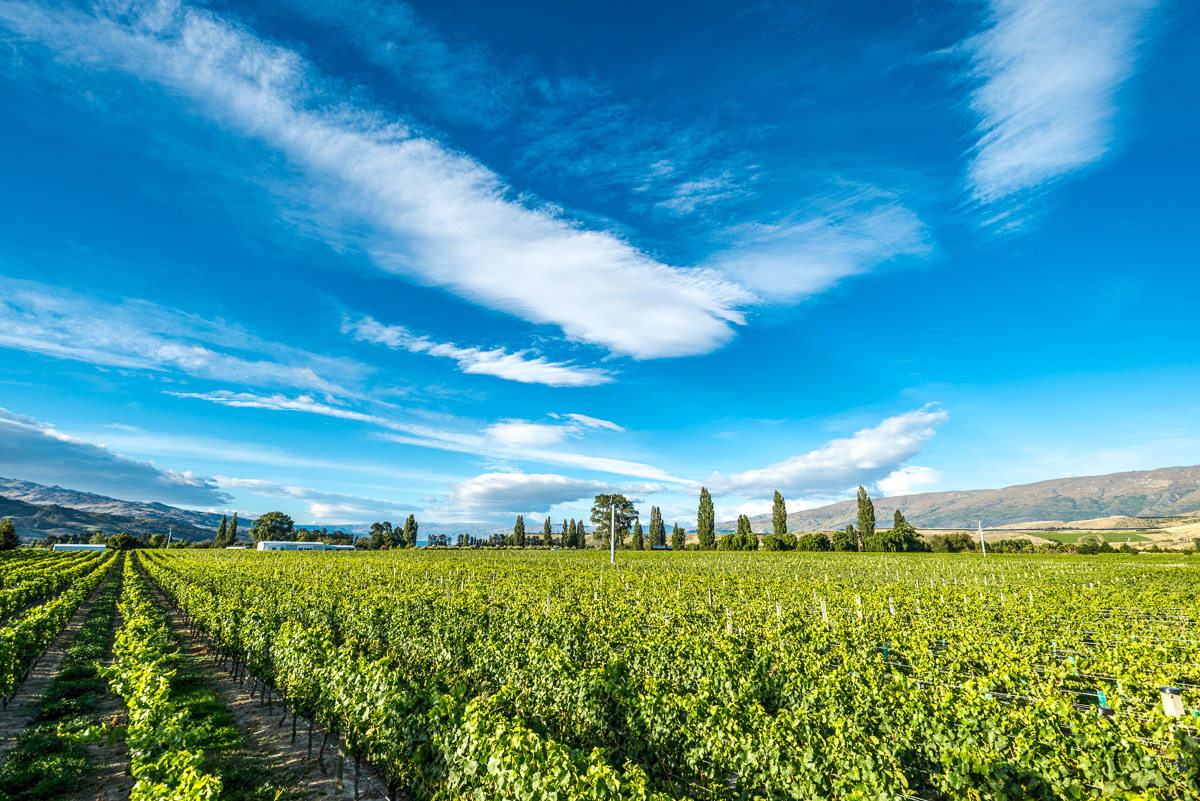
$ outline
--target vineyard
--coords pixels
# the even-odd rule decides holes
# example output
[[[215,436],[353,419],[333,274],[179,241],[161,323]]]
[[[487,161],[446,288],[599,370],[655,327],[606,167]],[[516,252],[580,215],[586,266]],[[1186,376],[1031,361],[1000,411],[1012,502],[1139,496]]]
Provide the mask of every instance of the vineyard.
[[[407,795],[459,798],[975,798],[1196,797],[1200,771],[1195,725],[1200,696],[1199,583],[1195,568],[1139,557],[1136,564],[1067,559],[731,554],[626,554],[615,568],[592,554],[538,553],[473,554],[392,552],[343,558],[313,554],[147,553],[144,569],[233,665],[264,683],[303,718],[315,718]],[[1165,715],[1162,687],[1179,687],[1183,718]]]
[[[4,668],[11,684],[57,622],[108,574],[122,587],[112,659],[100,672],[125,702],[133,798],[222,798],[221,781],[203,755],[205,726],[178,706],[170,615],[207,645],[220,669],[238,679],[295,739],[318,730],[309,752],[338,753],[376,778],[363,797],[475,799],[838,799],[1199,798],[1200,582],[1196,566],[1167,556],[1109,559],[860,554],[623,553],[614,567],[597,553],[402,551],[352,554],[141,551],[110,570],[114,558],[9,556],[0,566],[11,605],[42,592],[48,601],[7,620]],[[24,621],[44,620],[34,638],[15,636]]]

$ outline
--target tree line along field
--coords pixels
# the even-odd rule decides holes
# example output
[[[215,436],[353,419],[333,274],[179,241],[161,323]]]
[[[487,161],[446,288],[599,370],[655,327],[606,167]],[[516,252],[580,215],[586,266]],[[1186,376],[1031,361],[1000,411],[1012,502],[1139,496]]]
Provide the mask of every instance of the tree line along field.
[[[310,720],[332,732],[325,747],[370,765],[380,779],[377,797],[471,799],[723,799],[1196,798],[1200,784],[1200,640],[1200,575],[1182,559],[1142,555],[1137,559],[856,553],[622,552],[613,567],[601,553],[572,551],[399,551],[342,554],[235,551],[142,551],[119,557],[65,557],[84,569],[69,584],[85,595],[105,576],[120,576],[122,624],[105,675],[126,704],[134,798],[229,798],[169,685],[172,642],[165,623],[166,603],[201,634],[222,663],[304,733]],[[0,557],[4,576],[62,556],[17,554]]]

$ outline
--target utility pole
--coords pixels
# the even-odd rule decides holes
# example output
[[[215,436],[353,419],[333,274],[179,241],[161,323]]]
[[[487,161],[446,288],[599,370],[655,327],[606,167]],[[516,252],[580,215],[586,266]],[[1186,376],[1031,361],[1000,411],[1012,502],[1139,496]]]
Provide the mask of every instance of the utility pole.
[[[167,542],[165,546],[165,549],[169,549],[173,533],[173,530],[169,528],[169,534]]]
[[[610,564],[615,565],[615,500],[611,500],[610,505]]]
[[[978,523],[978,532],[983,555],[985,557],[987,556],[986,545],[982,528],[982,524],[980,520]]]

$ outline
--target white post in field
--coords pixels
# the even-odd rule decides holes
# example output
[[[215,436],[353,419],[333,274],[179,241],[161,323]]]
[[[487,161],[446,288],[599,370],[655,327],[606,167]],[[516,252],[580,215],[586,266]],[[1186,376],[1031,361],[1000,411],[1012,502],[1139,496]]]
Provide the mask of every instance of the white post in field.
[[[610,564],[615,565],[615,499],[610,502]]]
[[[986,545],[982,528],[982,524],[980,520],[978,523],[978,532],[983,555],[985,557],[987,556]]]

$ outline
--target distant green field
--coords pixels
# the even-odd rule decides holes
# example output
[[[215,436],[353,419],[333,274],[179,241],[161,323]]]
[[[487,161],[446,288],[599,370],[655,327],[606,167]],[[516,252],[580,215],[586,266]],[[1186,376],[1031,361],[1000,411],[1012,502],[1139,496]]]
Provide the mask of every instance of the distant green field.
[[[1141,542],[1150,542],[1150,538],[1135,533],[1103,531],[1099,532],[1081,532],[1077,531],[1067,532],[1039,532],[1029,531],[1023,532],[1040,538],[1047,539],[1066,544],[1076,544],[1080,539],[1100,536],[1109,543]]]

